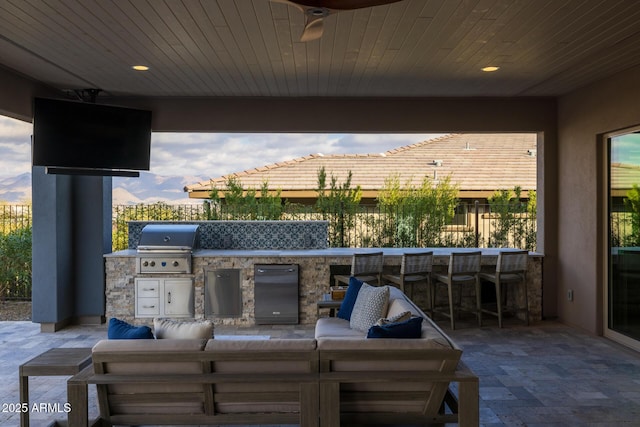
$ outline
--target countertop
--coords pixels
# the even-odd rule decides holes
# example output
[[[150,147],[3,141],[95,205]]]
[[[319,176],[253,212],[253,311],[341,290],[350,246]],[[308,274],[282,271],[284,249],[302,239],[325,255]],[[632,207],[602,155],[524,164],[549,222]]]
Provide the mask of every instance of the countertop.
[[[391,248],[328,248],[326,249],[284,250],[219,249],[218,250],[208,249],[198,249],[193,251],[193,257],[350,257],[355,253],[368,253],[382,251],[384,256],[393,257],[401,257],[403,253],[412,253],[429,251],[433,251],[435,256],[448,256],[453,252],[468,252],[477,250],[481,251],[483,256],[497,256],[501,250],[510,250],[503,248]],[[105,255],[105,257],[135,257],[138,252],[134,249],[128,249],[110,253]],[[543,257],[542,253],[530,252],[529,256]]]

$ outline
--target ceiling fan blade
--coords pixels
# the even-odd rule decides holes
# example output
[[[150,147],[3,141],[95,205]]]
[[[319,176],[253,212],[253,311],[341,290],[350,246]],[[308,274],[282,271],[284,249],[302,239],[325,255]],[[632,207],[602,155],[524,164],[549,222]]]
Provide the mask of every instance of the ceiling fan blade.
[[[321,37],[323,33],[323,29],[324,25],[322,16],[318,17],[311,16],[307,16],[304,30],[299,41],[304,42],[315,40]]]
[[[305,42],[315,40],[321,37],[323,33],[323,18],[335,13],[342,11],[365,8],[394,3],[403,0],[269,0],[275,3],[281,3],[293,6],[302,11],[305,15],[305,26],[300,41]]]
[[[337,11],[342,10],[349,10],[365,8],[394,3],[402,0],[288,0],[289,3],[293,3],[305,8],[324,8]]]

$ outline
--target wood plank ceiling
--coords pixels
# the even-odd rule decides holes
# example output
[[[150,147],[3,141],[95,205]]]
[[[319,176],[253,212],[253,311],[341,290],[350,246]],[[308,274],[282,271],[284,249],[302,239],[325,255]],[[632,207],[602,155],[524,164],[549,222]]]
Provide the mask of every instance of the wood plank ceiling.
[[[305,43],[298,41],[305,21],[302,13],[294,7],[265,0],[86,0],[0,0],[0,65],[63,90],[98,88],[114,96],[276,96],[280,97],[373,96],[415,97],[420,96],[557,96],[640,63],[640,3],[635,0],[407,0],[389,5],[337,13],[326,18],[323,38]],[[479,70],[486,65],[500,66],[500,71],[485,74]],[[137,64],[149,65],[149,72],[133,72],[131,66]]]

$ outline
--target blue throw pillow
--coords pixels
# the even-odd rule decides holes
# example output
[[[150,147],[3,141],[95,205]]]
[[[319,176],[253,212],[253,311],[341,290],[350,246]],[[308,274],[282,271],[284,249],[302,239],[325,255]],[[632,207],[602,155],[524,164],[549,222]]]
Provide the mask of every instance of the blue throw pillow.
[[[115,318],[111,318],[108,327],[108,339],[155,339],[150,326],[134,326],[124,321]]]
[[[349,321],[359,292],[362,286],[363,282],[355,277],[350,277],[349,281],[349,285],[342,303],[337,314],[337,317]]]
[[[367,335],[367,338],[421,338],[421,329],[423,318],[421,317],[414,317],[406,321],[386,324],[381,326],[375,325],[370,328]]]

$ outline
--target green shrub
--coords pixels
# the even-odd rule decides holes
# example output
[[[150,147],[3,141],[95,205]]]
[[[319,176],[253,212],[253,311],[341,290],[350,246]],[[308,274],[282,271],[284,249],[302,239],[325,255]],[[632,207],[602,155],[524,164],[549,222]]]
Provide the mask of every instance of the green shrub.
[[[0,299],[13,298],[30,298],[31,292],[32,248],[32,230],[30,226],[27,228],[17,229],[5,234],[0,234]]]

